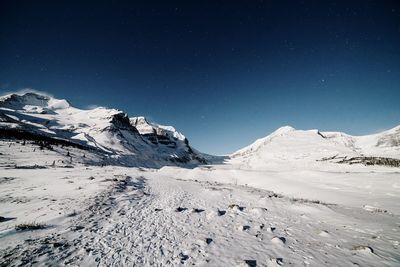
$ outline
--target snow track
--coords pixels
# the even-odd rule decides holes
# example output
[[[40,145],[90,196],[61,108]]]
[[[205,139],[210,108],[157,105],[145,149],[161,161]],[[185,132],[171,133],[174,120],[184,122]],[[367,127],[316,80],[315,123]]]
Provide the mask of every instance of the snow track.
[[[397,254],[399,237],[397,216],[352,209],[291,199],[267,191],[244,186],[237,186],[212,182],[187,181],[161,175],[156,172],[142,172],[144,175],[120,175],[113,179],[113,187],[86,201],[87,208],[70,219],[68,223],[58,227],[43,237],[30,238],[15,247],[8,248],[0,252],[0,262],[2,266],[34,265],[101,266],[178,266],[182,265],[231,266],[308,266],[353,266],[357,264],[361,266],[393,266],[400,263]]]

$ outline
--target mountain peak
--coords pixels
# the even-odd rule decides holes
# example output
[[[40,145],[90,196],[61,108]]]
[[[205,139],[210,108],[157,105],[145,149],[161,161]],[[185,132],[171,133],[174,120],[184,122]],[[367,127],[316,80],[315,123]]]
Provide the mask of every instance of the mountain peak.
[[[142,134],[154,134],[161,135],[174,138],[181,141],[187,141],[186,137],[181,133],[176,130],[173,126],[169,126],[161,125],[156,123],[150,122],[149,121],[146,117],[142,116],[137,116],[139,117],[134,117],[130,118],[131,124],[138,129],[138,131]]]
[[[39,93],[34,91],[27,91],[29,92],[18,93],[14,93],[0,97],[0,106],[3,107],[19,110],[24,109],[25,106],[33,106],[51,109],[54,110],[59,109],[63,109],[67,108],[71,106],[67,100],[61,99],[56,99],[50,96],[43,93]]]
[[[290,132],[297,130],[296,129],[288,125],[284,126],[283,126],[274,131],[272,134],[282,134]]]

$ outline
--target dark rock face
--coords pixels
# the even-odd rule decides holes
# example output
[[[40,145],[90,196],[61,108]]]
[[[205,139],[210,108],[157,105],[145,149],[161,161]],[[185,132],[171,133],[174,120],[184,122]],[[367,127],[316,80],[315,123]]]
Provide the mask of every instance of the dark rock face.
[[[127,114],[123,112],[121,112],[112,116],[110,121],[111,125],[112,126],[107,127],[106,129],[111,131],[124,130],[130,131],[135,134],[139,134],[139,133],[135,127],[131,125],[129,118]]]
[[[196,161],[202,164],[206,164],[208,162],[195,152],[191,147],[189,143],[188,139],[171,127],[164,126],[160,126],[156,124],[149,123],[145,117],[135,117],[130,119],[130,123],[137,129],[143,138],[145,140],[157,150],[162,154],[166,152],[174,156],[167,159],[171,162],[179,164],[183,164],[187,163],[191,161]]]
[[[326,135],[325,137],[320,131],[317,131],[317,134],[321,136],[322,138],[326,139]]]
[[[142,134],[143,138],[144,137],[152,143],[156,145],[159,144],[171,147],[172,148],[176,148],[177,146],[177,141],[179,140],[163,135],[158,135],[155,131],[154,133],[146,134]]]
[[[379,165],[393,167],[400,167],[400,161],[399,159],[380,157],[353,157],[351,158],[345,158],[340,161],[337,163],[354,164],[374,165]]]
[[[174,132],[164,129],[156,125],[149,123],[146,118],[142,117],[136,117],[130,119],[130,123],[135,127],[141,127],[147,129],[144,131],[139,131],[143,137],[144,137],[153,144],[159,144],[171,147],[171,148],[175,148],[179,146],[179,143],[183,143],[189,146],[189,143],[186,137],[182,141],[174,136]]]

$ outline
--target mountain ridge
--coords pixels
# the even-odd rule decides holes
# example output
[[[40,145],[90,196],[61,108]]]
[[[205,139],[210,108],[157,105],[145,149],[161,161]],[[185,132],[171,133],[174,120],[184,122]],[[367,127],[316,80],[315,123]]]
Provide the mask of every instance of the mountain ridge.
[[[161,125],[150,121],[144,116],[131,117],[126,113],[118,109],[99,107],[91,109],[80,109],[72,106],[70,102],[66,100],[35,92],[24,92],[11,94],[0,97],[0,129],[4,134],[7,130],[9,135],[18,135],[22,133],[49,138],[55,140],[69,142],[73,145],[95,150],[114,163],[120,163],[131,166],[142,165],[150,166],[179,165],[196,165],[214,162],[222,163],[229,159],[233,162],[251,164],[257,162],[256,166],[277,161],[294,163],[300,159],[313,162],[334,156],[343,157],[353,157],[368,156],[400,158],[400,125],[377,134],[358,136],[353,136],[342,132],[320,131],[316,129],[308,130],[298,130],[290,126],[281,127],[265,137],[258,139],[251,144],[225,157],[221,157],[205,154],[191,147],[189,140],[172,126]]]
[[[289,126],[285,126],[278,129],[265,137],[258,139],[251,144],[229,155],[233,164],[239,164],[249,168],[261,168],[283,166],[286,168],[295,167],[293,168],[318,167],[321,161],[326,161],[338,163],[361,163],[370,164],[383,162],[396,162],[390,165],[397,166],[400,158],[400,125],[376,134],[360,136],[354,136],[341,132],[322,132],[316,129],[308,130],[297,130]]]
[[[191,148],[187,139],[172,127],[163,127],[157,125],[157,129],[162,129],[163,133],[159,130],[158,139],[165,137],[161,142],[153,143],[146,134],[141,134],[132,122],[127,113],[117,109],[111,109],[100,107],[85,110],[73,107],[67,100],[59,99],[34,92],[12,94],[0,97],[0,128],[4,134],[7,130],[9,136],[18,131],[20,137],[22,133],[34,134],[37,138],[41,136],[55,140],[60,140],[95,150],[107,158],[113,159],[111,162],[134,166],[138,165],[155,166],[187,164],[186,165],[207,163],[201,155]],[[171,137],[166,138],[165,132],[172,133]],[[170,141],[167,145],[166,139]]]

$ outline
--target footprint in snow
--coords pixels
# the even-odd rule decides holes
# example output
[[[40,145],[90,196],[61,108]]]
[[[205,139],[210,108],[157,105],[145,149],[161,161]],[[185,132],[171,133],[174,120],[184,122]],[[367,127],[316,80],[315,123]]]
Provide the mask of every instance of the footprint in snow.
[[[373,248],[369,246],[359,245],[358,246],[354,246],[351,250],[357,253],[361,253],[365,255],[370,255],[374,254],[374,252]]]
[[[281,258],[271,258],[267,260],[267,267],[278,267],[283,265],[283,259]]]
[[[267,232],[273,233],[276,229],[275,227],[268,227],[267,230]]]
[[[177,212],[181,212],[187,210],[187,208],[179,207],[174,210]]]
[[[225,215],[226,213],[226,211],[217,209],[208,209],[207,212],[206,218],[209,220],[213,220],[217,217],[220,217]]]
[[[182,264],[186,263],[184,262],[189,259],[189,256],[185,254],[183,254],[182,251],[179,255],[181,261],[181,265]]]
[[[255,236],[256,237],[261,241],[263,240],[263,234],[261,232],[257,232]]]
[[[224,210],[219,210],[218,208],[217,214],[218,212],[218,216],[222,216],[226,214],[226,211]]]
[[[238,211],[236,210],[242,211],[246,208],[241,206],[240,206],[236,204],[232,204],[227,207],[230,209],[234,210]]]
[[[257,267],[257,261],[255,260],[245,260],[237,265],[235,266],[242,267]]]
[[[278,237],[276,236],[272,238],[271,241],[272,243],[280,245],[284,245],[286,242],[286,238],[284,237]]]
[[[85,228],[84,226],[76,225],[78,226],[73,226],[69,228],[73,231],[77,231],[81,230]]]
[[[239,230],[246,231],[250,229],[250,226],[248,225],[241,225],[240,227],[239,225]]]
[[[210,245],[213,241],[213,239],[211,238],[204,238],[206,239],[201,239],[197,240],[196,244],[200,247],[205,247],[206,245]]]
[[[200,213],[206,211],[204,209],[194,208],[190,210],[192,211],[190,212],[195,213]]]
[[[322,230],[319,234],[319,236],[326,237],[330,237],[330,235],[328,231],[323,230],[323,232]]]
[[[252,208],[250,211],[251,213],[257,217],[260,217],[264,215],[267,211],[267,209],[266,208],[258,207],[254,207],[256,208]]]

